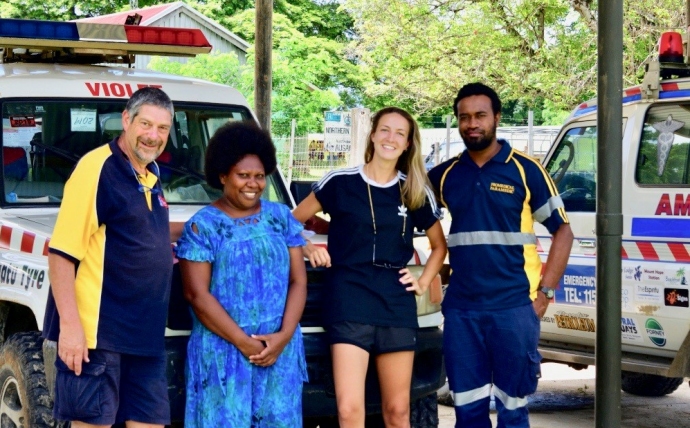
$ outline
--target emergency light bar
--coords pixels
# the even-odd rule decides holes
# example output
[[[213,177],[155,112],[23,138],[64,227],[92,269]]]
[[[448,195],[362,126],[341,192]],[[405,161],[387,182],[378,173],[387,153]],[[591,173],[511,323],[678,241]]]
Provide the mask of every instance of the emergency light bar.
[[[71,50],[75,53],[81,53],[112,55],[146,54],[180,56],[190,56],[210,52],[211,46],[200,29],[157,27],[143,27],[131,25],[102,24],[90,23],[46,21],[17,19],[0,19],[0,48],[19,48],[45,50],[57,50],[62,49]]]

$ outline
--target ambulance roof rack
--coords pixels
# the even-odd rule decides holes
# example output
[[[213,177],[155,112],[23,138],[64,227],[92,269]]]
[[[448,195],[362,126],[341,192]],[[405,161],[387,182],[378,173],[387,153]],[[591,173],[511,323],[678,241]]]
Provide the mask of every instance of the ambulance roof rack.
[[[0,47],[2,51],[1,62],[52,62],[85,64],[106,63],[132,63],[134,54],[173,56],[191,56],[210,52],[211,46],[201,30],[197,29],[158,27],[141,27],[134,25],[122,25],[12,19],[0,19]]]

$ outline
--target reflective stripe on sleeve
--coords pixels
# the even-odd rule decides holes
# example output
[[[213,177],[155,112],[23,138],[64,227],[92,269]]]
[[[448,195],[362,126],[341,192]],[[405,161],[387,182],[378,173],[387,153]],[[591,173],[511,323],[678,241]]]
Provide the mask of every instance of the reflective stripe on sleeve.
[[[564,207],[561,197],[557,195],[558,196],[553,196],[542,206],[533,213],[534,220],[540,223],[549,218],[553,211]]]

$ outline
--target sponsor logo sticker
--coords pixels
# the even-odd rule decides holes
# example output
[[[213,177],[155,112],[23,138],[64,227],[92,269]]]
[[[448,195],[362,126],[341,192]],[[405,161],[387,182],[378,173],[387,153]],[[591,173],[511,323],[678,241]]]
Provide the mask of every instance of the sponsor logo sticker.
[[[588,314],[580,313],[575,314],[567,313],[563,311],[560,311],[554,315],[555,320],[558,328],[589,332],[595,332],[596,329],[594,319],[590,318]]]
[[[665,305],[668,306],[682,307],[686,307],[686,308],[690,306],[689,290],[680,288],[664,288],[665,301]]]
[[[662,292],[662,287],[657,285],[650,285],[636,284],[635,287],[635,300],[639,302],[661,303],[663,299]]]
[[[634,319],[629,317],[621,317],[621,336],[622,340],[626,340],[638,342],[643,342],[642,337]]]
[[[660,347],[664,347],[666,344],[666,339],[664,330],[660,323],[656,320],[652,318],[648,318],[645,324],[645,329],[649,338],[656,346]]]

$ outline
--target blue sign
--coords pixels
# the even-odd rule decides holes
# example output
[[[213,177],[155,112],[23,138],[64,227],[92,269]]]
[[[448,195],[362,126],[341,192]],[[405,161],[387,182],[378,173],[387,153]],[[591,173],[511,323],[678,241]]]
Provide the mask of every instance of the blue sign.
[[[555,296],[555,303],[579,306],[596,307],[596,275],[594,266],[588,266],[568,265],[556,291]]]
[[[338,112],[329,111],[325,112],[325,121],[328,122],[340,122],[341,120],[341,113],[339,112]]]

